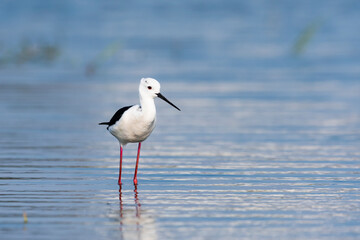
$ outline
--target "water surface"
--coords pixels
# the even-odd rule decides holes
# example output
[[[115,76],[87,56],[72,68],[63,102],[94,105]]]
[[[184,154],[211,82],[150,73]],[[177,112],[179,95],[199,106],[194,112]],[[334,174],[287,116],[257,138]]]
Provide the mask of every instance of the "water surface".
[[[54,4],[37,1],[19,4],[4,1],[1,5],[1,22],[6,59],[0,63],[0,239],[306,239],[358,239],[360,234],[360,149],[360,132],[359,33],[352,28],[359,18],[357,1],[303,1],[294,5],[231,1],[225,3],[221,1],[168,3],[156,0],[149,4],[87,1],[64,1]],[[142,76],[157,77],[162,84],[162,93],[183,110],[179,112],[160,100],[156,100],[158,115],[157,127],[142,146],[137,188],[132,183],[137,144],[129,144],[124,150],[123,186],[120,192],[117,184],[119,145],[99,122],[107,121],[119,107],[138,103],[138,83]],[[22,37],[34,42],[38,38],[55,44],[61,54],[49,63],[38,57],[29,62],[16,62],[17,50]],[[292,49],[301,33],[314,23],[321,24],[300,53],[294,53]],[[23,213],[27,213],[28,223],[24,222]]]

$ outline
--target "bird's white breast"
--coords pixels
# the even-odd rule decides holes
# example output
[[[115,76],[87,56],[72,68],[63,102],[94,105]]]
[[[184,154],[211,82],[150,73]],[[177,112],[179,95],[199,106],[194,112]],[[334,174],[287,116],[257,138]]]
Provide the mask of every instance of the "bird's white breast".
[[[155,127],[156,119],[156,113],[150,114],[152,113],[144,113],[139,105],[135,105],[126,111],[119,120],[113,125],[109,127],[109,132],[113,135],[119,140],[122,145],[126,145],[127,143],[136,142],[141,142],[145,140],[151,133]]]

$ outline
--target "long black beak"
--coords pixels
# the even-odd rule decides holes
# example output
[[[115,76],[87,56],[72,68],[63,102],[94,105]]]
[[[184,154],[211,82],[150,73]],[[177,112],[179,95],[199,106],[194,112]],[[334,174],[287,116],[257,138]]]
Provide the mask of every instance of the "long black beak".
[[[157,95],[158,97],[166,102],[178,110],[181,111],[181,110],[172,103],[160,93],[157,93]]]

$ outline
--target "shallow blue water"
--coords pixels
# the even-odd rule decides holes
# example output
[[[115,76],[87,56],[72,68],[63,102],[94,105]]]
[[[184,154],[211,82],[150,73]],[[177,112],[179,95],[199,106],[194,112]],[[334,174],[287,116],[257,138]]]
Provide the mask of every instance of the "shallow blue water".
[[[162,1],[122,3],[113,0],[105,3],[93,1],[65,1],[54,3],[35,1],[18,4],[6,0],[0,4],[2,39],[0,77],[0,239],[216,239],[358,239],[360,232],[359,170],[360,164],[360,130],[359,33],[353,30],[360,17],[357,1],[326,1],[293,3],[220,1],[168,3]],[[132,183],[137,145],[129,144],[124,151],[123,187],[120,192],[117,183],[119,146],[116,141],[98,122],[108,120],[119,107],[138,102],[138,81],[143,76],[155,76],[162,84],[162,93],[183,110],[179,112],[157,99],[158,125],[152,135],[143,143],[137,189]],[[27,39],[39,48],[42,41],[54,43],[61,54],[48,63],[39,57],[18,63],[22,39]],[[297,40],[313,24],[320,24],[299,53],[292,52]],[[23,212],[27,214],[28,222],[24,223]]]

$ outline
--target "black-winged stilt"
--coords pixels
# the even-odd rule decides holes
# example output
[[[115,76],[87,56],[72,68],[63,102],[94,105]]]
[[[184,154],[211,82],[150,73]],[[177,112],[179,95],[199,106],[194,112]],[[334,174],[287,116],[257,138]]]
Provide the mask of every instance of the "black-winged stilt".
[[[136,186],[137,184],[137,174],[140,152],[141,144],[151,133],[155,127],[156,117],[156,109],[154,99],[158,97],[165,101],[175,108],[180,111],[181,110],[163,96],[160,92],[160,83],[156,80],[152,78],[142,78],[139,87],[139,91],[140,105],[127,106],[120,109],[115,113],[109,122],[102,122],[98,125],[108,125],[107,129],[113,136],[117,138],[120,144],[120,160],[118,184],[121,185],[122,158],[123,152],[123,147],[128,143],[138,143],[138,149],[134,177],[133,181]]]

